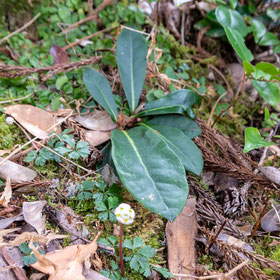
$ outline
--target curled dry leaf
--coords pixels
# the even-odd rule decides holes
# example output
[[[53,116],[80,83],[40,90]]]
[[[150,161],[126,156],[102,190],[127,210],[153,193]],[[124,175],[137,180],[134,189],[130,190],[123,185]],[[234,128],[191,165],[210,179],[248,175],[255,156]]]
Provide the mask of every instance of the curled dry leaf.
[[[42,255],[33,247],[32,249],[35,256],[38,261],[30,266],[46,274],[49,274],[49,280],[84,280],[86,279],[83,273],[83,263],[86,259],[88,257],[97,250],[97,240],[100,234],[100,232],[93,241],[93,242],[87,245],[77,245],[69,246],[61,250],[56,251]]]
[[[65,64],[70,63],[70,59],[66,51],[64,50],[60,47],[55,44],[52,46],[50,50],[50,55],[52,55],[54,59],[53,65],[60,64]]]
[[[3,109],[5,113],[10,115],[18,122],[28,131],[33,135],[41,139],[45,139],[49,133],[54,132],[59,129],[57,127],[50,129],[55,125],[56,121],[55,117],[51,114],[39,108],[29,105],[24,105],[18,104],[20,105],[12,105]]]
[[[0,205],[4,206],[2,207],[7,207],[11,199],[12,195],[11,181],[10,178],[9,173],[8,176],[5,186],[4,191],[1,196],[0,199]]]
[[[52,240],[59,239],[67,238],[70,236],[66,235],[59,235],[52,233],[50,233],[47,235],[46,236],[38,234],[34,232],[23,232],[23,233],[19,235],[13,240],[8,243],[4,244],[0,244],[6,246],[14,246],[19,245],[27,241],[37,242],[39,242],[45,245],[48,245]],[[8,234],[8,233],[9,232],[5,233]],[[1,234],[1,230],[0,232]]]
[[[265,214],[261,221],[261,225],[262,229],[266,231],[266,232],[279,231],[280,227],[280,223],[279,219],[280,213],[280,205],[275,206],[275,207],[278,213],[278,216],[277,214],[275,210],[275,209],[270,210],[266,215]]]
[[[278,168],[267,166],[269,167],[263,167],[259,168],[262,173],[272,182],[276,184],[280,185],[280,170],[276,169]]]
[[[109,115],[106,111],[95,110],[93,113],[84,117],[80,116],[77,116],[73,119],[76,121],[84,127],[91,130],[102,131],[110,131],[116,128],[116,124],[114,123]]]
[[[1,165],[2,158],[0,158],[0,178],[7,180],[9,174],[11,182],[14,183],[19,183],[32,181],[37,175],[38,174],[34,171],[28,168],[22,166],[11,161],[7,160],[3,163]]]
[[[89,131],[85,131],[84,136],[85,136],[85,140],[91,147],[95,147],[109,140],[111,132],[97,131],[90,130],[92,131],[87,130]]]
[[[46,228],[45,219],[46,218],[42,217],[42,210],[46,203],[46,201],[36,201],[34,202],[24,202],[22,207],[23,211],[24,220],[29,224],[34,227],[39,234],[42,234],[45,230]]]

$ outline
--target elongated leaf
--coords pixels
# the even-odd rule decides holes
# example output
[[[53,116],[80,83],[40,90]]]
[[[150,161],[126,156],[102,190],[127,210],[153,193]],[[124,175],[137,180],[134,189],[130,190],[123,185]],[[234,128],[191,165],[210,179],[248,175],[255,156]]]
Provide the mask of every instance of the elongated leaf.
[[[259,81],[251,80],[254,87],[258,92],[264,99],[267,102],[272,106],[276,108],[277,108],[280,102],[280,98],[279,87],[277,83],[275,82],[271,82]]]
[[[123,29],[120,33],[117,42],[116,54],[117,56],[117,61],[121,79],[128,102],[131,113],[136,109],[143,87],[145,79],[147,64],[146,58],[147,54],[147,46],[146,42],[141,34],[137,32],[126,29]]]
[[[192,119],[196,117],[192,107],[196,104],[200,105],[200,98],[198,94],[190,90],[183,89],[181,90],[177,90],[161,98],[146,104],[145,111],[140,112],[137,116],[157,115],[164,114],[183,114],[187,113]]]
[[[264,147],[270,146],[275,144],[275,143],[264,140],[261,136],[258,129],[253,127],[249,127],[245,129],[245,144],[243,152],[246,153],[254,149]]]
[[[239,12],[227,8],[222,6],[220,6],[216,9],[215,14],[217,19],[220,24],[225,27],[230,28],[238,32],[243,37],[245,37],[248,33],[248,28],[245,22]]]
[[[111,135],[112,143],[112,157],[120,178],[124,185],[135,198],[142,204],[151,211],[156,213],[172,221],[174,220],[184,207],[188,194],[188,185],[186,180],[185,171],[183,166],[178,158],[174,153],[161,138],[148,128],[142,127],[135,127],[128,131],[118,130],[114,130]]]
[[[97,71],[91,68],[88,67],[84,69],[83,74],[83,79],[87,88],[92,96],[109,114],[113,120],[115,122],[116,122],[118,114],[117,108],[111,89],[110,85],[107,79],[101,74]]]
[[[270,32],[266,32],[262,38],[260,39],[259,44],[261,46],[269,46],[279,44],[280,42],[278,38],[274,33]]]
[[[147,122],[149,123],[163,125],[179,129],[187,136],[191,139],[196,137],[201,134],[201,130],[197,123],[194,121],[184,116],[178,115],[167,115],[163,116],[160,116],[152,119]]]
[[[258,43],[260,39],[264,36],[266,32],[266,28],[264,24],[259,20],[254,19],[253,21],[252,19],[251,25],[253,32],[255,43]]]
[[[232,29],[225,26],[224,27],[225,31],[228,39],[234,49],[239,56],[242,60],[243,61],[245,60],[249,62],[253,59],[253,56],[251,52],[246,46],[244,42],[244,38],[242,37],[240,33]]]
[[[172,128],[166,126],[147,123],[141,123],[140,125],[144,126],[150,129],[157,135],[163,139],[171,150],[177,155],[181,162],[184,166],[186,170],[192,172],[197,175],[200,175],[203,167],[203,160],[201,152],[198,148],[190,139],[190,138],[184,135],[182,131],[176,128]]]

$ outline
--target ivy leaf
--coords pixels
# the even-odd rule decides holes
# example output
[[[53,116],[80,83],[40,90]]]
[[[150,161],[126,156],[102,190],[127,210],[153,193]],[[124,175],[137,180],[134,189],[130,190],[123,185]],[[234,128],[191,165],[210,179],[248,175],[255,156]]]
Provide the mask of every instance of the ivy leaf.
[[[254,149],[264,147],[270,146],[275,144],[275,143],[264,140],[261,136],[258,129],[253,127],[249,127],[245,129],[245,146],[243,152],[246,153]]]

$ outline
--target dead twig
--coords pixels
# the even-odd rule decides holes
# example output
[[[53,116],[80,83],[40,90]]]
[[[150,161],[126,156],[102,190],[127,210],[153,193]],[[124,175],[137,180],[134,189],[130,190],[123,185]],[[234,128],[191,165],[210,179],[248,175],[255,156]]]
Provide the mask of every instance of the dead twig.
[[[242,83],[240,87],[238,89],[235,96],[236,96],[234,101],[224,110],[222,110],[220,114],[218,116],[214,122],[211,126],[212,127],[213,127],[220,117],[232,107],[234,106],[239,99],[240,95],[241,91],[242,92],[245,82],[246,75],[244,72],[243,76]]]
[[[28,279],[25,274],[23,269],[17,266],[13,259],[10,256],[7,251],[3,246],[0,250],[1,254],[5,260],[11,268],[13,271],[18,280],[28,280]]]
[[[234,268],[229,271],[229,272],[216,275],[202,276],[198,276],[183,274],[173,274],[175,277],[190,278],[201,280],[214,279],[223,279],[228,277],[234,274],[239,270],[245,266],[251,261],[249,260],[247,260],[238,265]]]
[[[63,50],[67,50],[68,49],[76,46],[80,44],[82,41],[90,39],[96,36],[104,33],[109,32],[118,28],[120,26],[114,26],[116,27],[112,27],[106,28],[102,30],[96,32],[87,36],[72,43],[64,47],[63,46]]]
[[[265,204],[262,211],[259,216],[257,223],[256,223],[250,237],[251,240],[253,238],[259,226],[262,219],[265,214],[265,212],[268,206],[270,198],[270,196],[268,196],[266,200]]]
[[[10,65],[0,64],[0,78],[14,78],[22,76],[27,76],[31,74],[36,73],[40,74],[46,72],[50,72],[41,80],[45,81],[52,77],[54,75],[58,73],[71,71],[76,69],[82,66],[88,65],[96,63],[102,59],[102,58],[103,57],[99,56],[97,57],[93,57],[89,59],[82,60],[75,62],[64,64],[59,64],[47,67],[37,68],[32,68],[21,66]]]
[[[34,22],[40,17],[41,13],[38,13],[33,19],[24,25],[20,28],[9,34],[0,40],[0,45],[16,34],[20,33],[22,31],[32,24]]]
[[[90,16],[75,23],[66,28],[63,32],[63,34],[67,34],[70,30],[74,28],[91,20],[97,19],[96,18],[98,13],[108,6],[112,4],[115,0],[105,0],[94,10]]]

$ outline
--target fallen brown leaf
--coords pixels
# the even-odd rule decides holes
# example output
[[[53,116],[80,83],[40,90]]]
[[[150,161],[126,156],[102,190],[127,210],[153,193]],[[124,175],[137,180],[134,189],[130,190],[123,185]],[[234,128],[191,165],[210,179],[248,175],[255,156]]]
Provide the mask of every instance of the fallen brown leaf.
[[[0,199],[0,205],[4,206],[2,207],[7,207],[11,199],[12,195],[11,180],[9,174],[8,175],[5,186],[4,191],[1,196]]]
[[[85,245],[77,245],[69,246],[61,250],[52,252],[45,255],[41,255],[33,246],[32,250],[38,261],[30,266],[46,274],[49,274],[49,280],[84,280],[86,279],[83,273],[83,263],[88,256],[93,253],[97,251],[97,240],[100,234],[100,232],[95,238],[91,244]]]
[[[38,174],[34,171],[28,168],[22,166],[11,161],[7,160],[5,162],[0,165],[0,178],[7,180],[9,174],[12,183],[19,183],[32,181],[37,175]],[[2,161],[2,159],[0,156],[0,161]]]
[[[42,217],[42,210],[45,205],[46,205],[46,201],[37,201],[33,202],[24,202],[22,207],[23,211],[24,220],[29,224],[35,228],[38,233],[38,234],[42,234],[45,230],[46,229],[45,218]]]
[[[109,140],[110,138],[110,132],[96,131],[91,130],[93,131],[87,130],[89,131],[85,131],[84,136],[85,136],[85,140],[91,147],[95,147]]]
[[[183,210],[172,223],[168,222],[166,226],[166,234],[168,249],[168,262],[169,270],[173,273],[180,273],[194,275],[195,271],[195,237],[197,229],[196,204],[196,198],[189,198]],[[190,277],[185,279],[191,279]]]
[[[56,124],[56,119],[48,112],[36,107],[29,105],[24,105],[18,104],[20,105],[12,105],[3,109],[5,113],[10,115],[18,122],[28,131],[33,135],[41,139],[45,139],[49,133],[56,131],[57,128],[49,129]]]
[[[50,55],[52,55],[54,59],[53,65],[59,64],[63,64],[70,63],[70,59],[66,51],[64,50],[60,47],[55,44],[51,47],[50,51]]]
[[[112,120],[109,114],[105,111],[95,110],[92,114],[82,117],[84,116],[75,116],[74,119],[76,121],[84,127],[91,130],[102,131],[110,131],[116,128],[116,125]]]

